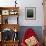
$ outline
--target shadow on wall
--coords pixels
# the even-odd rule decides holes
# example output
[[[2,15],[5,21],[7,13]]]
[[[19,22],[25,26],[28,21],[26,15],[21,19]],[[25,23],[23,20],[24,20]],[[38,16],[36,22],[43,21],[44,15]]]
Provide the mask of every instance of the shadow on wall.
[[[38,38],[41,43],[43,43],[43,35],[42,31],[43,33],[42,26],[21,26],[20,29],[19,33],[19,37],[20,43],[22,39],[25,32],[28,28],[32,28],[34,31],[35,32],[36,32]]]

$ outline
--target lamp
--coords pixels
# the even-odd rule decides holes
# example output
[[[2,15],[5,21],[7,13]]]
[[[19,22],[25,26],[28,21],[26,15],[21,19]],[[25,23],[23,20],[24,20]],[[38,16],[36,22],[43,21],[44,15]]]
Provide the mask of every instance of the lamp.
[[[14,28],[14,32],[17,32],[16,28],[15,30]]]
[[[14,35],[13,40],[15,40],[13,41],[18,40],[18,33],[16,27],[14,30]]]
[[[15,8],[17,3],[16,1],[18,0],[15,0]]]

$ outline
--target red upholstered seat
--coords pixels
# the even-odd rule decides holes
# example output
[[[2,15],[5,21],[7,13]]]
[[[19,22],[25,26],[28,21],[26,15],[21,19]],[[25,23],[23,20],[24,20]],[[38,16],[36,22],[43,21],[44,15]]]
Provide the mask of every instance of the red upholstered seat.
[[[37,37],[36,33],[34,32],[32,28],[28,28],[25,33],[23,38],[22,39],[21,46],[27,46],[25,42],[25,39],[29,39],[28,38],[33,36],[35,37]],[[34,46],[41,46],[40,42],[38,40],[38,43]],[[37,39],[38,38],[36,38],[36,39]]]

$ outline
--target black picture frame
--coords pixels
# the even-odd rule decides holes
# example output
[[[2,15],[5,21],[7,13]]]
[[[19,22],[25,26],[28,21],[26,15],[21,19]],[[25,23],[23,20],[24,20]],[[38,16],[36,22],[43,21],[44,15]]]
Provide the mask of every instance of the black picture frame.
[[[26,7],[25,10],[25,18],[31,20],[35,20],[36,18],[36,8],[34,7]]]

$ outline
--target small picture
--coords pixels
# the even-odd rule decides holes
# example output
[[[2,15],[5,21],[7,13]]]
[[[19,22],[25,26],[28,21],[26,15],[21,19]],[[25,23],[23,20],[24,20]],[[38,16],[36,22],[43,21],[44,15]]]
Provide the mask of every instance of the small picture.
[[[36,18],[36,8],[34,7],[26,7],[25,10],[25,18],[28,19],[35,20]]]
[[[2,15],[9,15],[9,10],[2,10]]]

